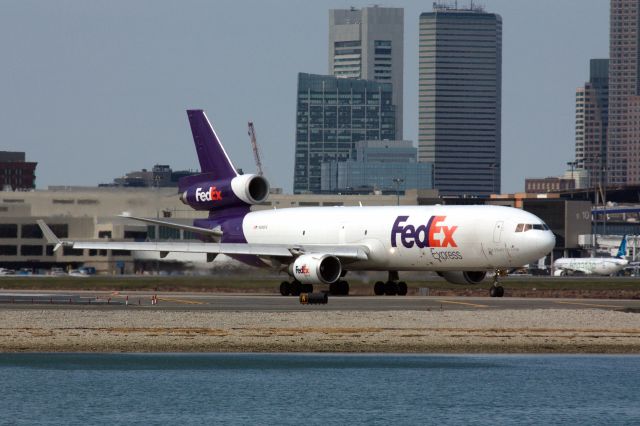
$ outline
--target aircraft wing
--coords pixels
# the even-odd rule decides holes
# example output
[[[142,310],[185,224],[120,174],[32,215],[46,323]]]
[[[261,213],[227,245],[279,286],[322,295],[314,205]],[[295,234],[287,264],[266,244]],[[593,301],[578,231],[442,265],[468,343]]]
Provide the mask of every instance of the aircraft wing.
[[[54,251],[63,246],[67,246],[77,249],[102,249],[140,251],[155,251],[160,252],[160,256],[164,257],[171,252],[205,253],[209,255],[225,254],[234,255],[252,255],[266,257],[276,257],[293,258],[306,253],[315,253],[330,254],[342,259],[368,260],[368,250],[366,246],[358,245],[340,245],[336,246],[316,245],[255,244],[249,243],[221,243],[199,242],[128,242],[59,240],[42,219],[37,221],[48,243],[55,244]],[[212,261],[214,256],[207,256]]]

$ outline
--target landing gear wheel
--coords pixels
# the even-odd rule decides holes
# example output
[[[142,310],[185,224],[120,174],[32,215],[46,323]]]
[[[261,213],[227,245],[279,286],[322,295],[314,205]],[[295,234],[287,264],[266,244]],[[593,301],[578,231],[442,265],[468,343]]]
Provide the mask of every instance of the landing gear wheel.
[[[346,281],[340,280],[342,281],[338,281],[337,286],[337,290],[339,295],[347,296],[349,293],[349,285],[347,281]]]
[[[335,295],[339,295],[339,291],[338,282],[334,282],[329,285],[329,294],[333,296]]]
[[[492,286],[490,290],[490,297],[503,297],[504,295],[504,288],[501,286]]]
[[[302,287],[302,292],[305,293],[313,293],[313,285],[311,284],[303,284]]]
[[[374,293],[377,297],[378,296],[384,295],[385,291],[385,286],[384,282],[380,281],[379,281],[374,284]]]
[[[290,285],[290,294],[293,296],[299,296],[302,291],[302,284],[298,281],[293,281]]]
[[[396,282],[392,281],[387,281],[384,285],[385,294],[388,295],[396,295],[398,292],[398,286]]]
[[[290,292],[290,283],[286,281],[283,281],[280,285],[280,294],[283,296],[289,296]]]
[[[401,281],[397,283],[397,294],[401,296],[405,296],[407,294],[408,290],[408,288],[406,282]]]

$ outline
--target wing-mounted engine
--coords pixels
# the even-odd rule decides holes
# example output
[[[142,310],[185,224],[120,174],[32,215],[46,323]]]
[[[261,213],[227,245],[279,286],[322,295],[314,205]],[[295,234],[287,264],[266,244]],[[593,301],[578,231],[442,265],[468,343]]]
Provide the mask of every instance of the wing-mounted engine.
[[[439,275],[449,282],[455,284],[465,285],[472,284],[478,284],[482,282],[486,277],[487,273],[486,271],[447,271],[445,272],[438,272],[438,276]]]
[[[306,254],[298,257],[290,266],[290,273],[299,282],[305,284],[331,284],[338,281],[342,272],[341,262],[338,258],[332,255],[324,254]]]
[[[230,179],[224,179],[212,180],[207,178],[209,174],[205,173],[181,179],[180,184],[181,195],[179,200],[196,210],[205,210],[209,211],[224,208],[257,204],[265,201],[269,194],[269,182],[262,176],[253,174],[239,175]]]

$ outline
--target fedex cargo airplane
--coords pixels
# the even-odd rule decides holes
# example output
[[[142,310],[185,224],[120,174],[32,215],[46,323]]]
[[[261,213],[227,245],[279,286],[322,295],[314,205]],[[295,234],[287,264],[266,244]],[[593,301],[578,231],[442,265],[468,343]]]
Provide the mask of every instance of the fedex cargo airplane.
[[[554,275],[559,276],[565,276],[576,272],[591,275],[611,275],[620,271],[630,263],[626,258],[626,234],[622,239],[616,256],[607,258],[563,258],[557,259],[554,263],[555,270]]]
[[[223,253],[249,265],[268,268],[287,273],[291,279],[281,283],[281,295],[298,295],[302,292],[313,292],[313,285],[328,285],[331,294],[349,294],[349,285],[344,278],[348,271],[388,271],[388,281],[374,283],[375,295],[406,295],[408,285],[398,277],[401,271],[434,271],[448,281],[459,284],[479,284],[490,273],[495,274],[490,296],[501,297],[505,291],[498,283],[498,276],[508,269],[521,266],[548,254],[555,244],[554,235],[538,217],[522,210],[500,206],[443,206],[325,207],[291,208],[251,211],[251,206],[266,201],[270,186],[264,177],[252,174],[238,174],[204,112],[200,110],[187,110],[188,116],[201,168],[200,174],[183,178],[179,182],[180,200],[194,209],[208,212],[208,217],[194,220],[193,227],[154,219],[130,217],[145,222],[191,231],[201,236],[201,242],[132,242],[60,241],[43,222],[39,222],[46,238],[58,248],[64,244],[77,249],[106,249],[159,251],[162,258],[170,252],[193,252],[206,253],[208,262]]]

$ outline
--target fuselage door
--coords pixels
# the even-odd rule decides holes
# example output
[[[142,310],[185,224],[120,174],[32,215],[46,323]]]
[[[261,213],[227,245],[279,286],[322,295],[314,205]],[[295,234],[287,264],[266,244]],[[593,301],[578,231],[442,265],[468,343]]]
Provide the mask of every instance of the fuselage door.
[[[500,243],[504,225],[504,221],[497,221],[495,225],[493,235],[493,242],[496,243]]]

